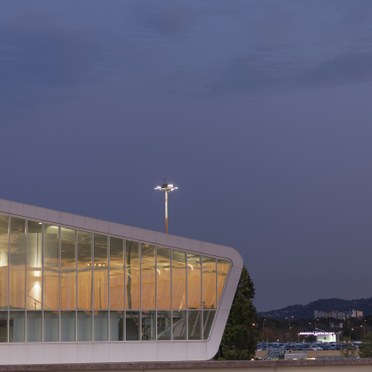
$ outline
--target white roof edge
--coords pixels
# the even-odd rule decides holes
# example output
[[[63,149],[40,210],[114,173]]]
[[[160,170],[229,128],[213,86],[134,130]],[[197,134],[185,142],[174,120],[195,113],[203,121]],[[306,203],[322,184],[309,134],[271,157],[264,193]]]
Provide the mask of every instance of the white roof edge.
[[[230,259],[235,267],[243,268],[243,260],[239,252],[235,249],[230,247],[177,236],[140,228],[78,215],[66,212],[58,211],[41,207],[32,206],[27,204],[0,199],[0,212],[42,221],[71,227],[79,229],[95,231],[103,234],[120,236],[120,237],[163,245],[215,256]]]

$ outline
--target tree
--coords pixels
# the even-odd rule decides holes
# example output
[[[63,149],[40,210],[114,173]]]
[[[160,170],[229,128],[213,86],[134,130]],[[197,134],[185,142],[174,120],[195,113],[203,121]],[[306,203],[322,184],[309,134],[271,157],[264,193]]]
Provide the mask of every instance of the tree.
[[[359,347],[359,356],[362,358],[372,358],[372,334],[369,334],[366,338],[366,339]]]
[[[357,353],[357,349],[355,346],[352,342],[351,338],[347,337],[344,337],[344,344],[341,351],[342,356],[346,358],[353,358],[357,357],[358,351]]]
[[[243,267],[237,290],[233,302],[221,343],[216,359],[243,360],[248,360],[254,357],[256,349],[258,336],[257,327],[257,313],[252,301],[255,295],[255,291],[253,283],[245,267]]]

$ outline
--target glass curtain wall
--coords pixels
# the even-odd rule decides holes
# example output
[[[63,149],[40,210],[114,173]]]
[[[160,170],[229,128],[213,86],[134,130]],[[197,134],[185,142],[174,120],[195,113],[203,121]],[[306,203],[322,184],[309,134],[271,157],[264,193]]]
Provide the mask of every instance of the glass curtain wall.
[[[231,265],[228,260],[145,243],[128,240],[62,226],[0,214],[0,342],[53,342],[98,341],[197,340],[208,339]]]
[[[0,342],[8,342],[8,314],[9,302],[8,279],[8,275],[9,263],[8,259],[9,235],[8,216],[0,215]]]

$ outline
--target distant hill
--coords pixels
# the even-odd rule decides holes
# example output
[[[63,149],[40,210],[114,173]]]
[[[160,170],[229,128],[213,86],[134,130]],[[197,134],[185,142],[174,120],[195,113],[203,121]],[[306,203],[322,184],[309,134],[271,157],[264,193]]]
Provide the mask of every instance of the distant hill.
[[[314,310],[330,312],[331,311],[349,312],[353,309],[364,311],[364,316],[372,315],[372,297],[368,298],[349,300],[345,300],[333,298],[334,299],[323,299],[317,300],[306,305],[292,305],[281,309],[264,312],[260,312],[258,316],[277,319],[284,319],[292,316],[296,319],[310,319],[314,318]]]

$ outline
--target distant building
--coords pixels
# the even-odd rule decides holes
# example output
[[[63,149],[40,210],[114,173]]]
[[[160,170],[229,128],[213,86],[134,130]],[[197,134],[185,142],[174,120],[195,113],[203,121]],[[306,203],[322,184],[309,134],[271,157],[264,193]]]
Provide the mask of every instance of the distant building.
[[[0,200],[0,364],[53,364],[64,363],[205,360],[212,358],[218,350],[243,265],[242,259],[238,252],[231,248],[61,212]]]
[[[364,315],[363,311],[354,309],[351,312],[351,317],[354,318],[363,318],[364,316]]]
[[[318,342],[336,342],[336,334],[333,332],[313,331],[315,332],[301,332],[297,334],[300,336],[306,336],[304,337],[315,336],[317,341]]]
[[[346,319],[346,314],[345,312],[335,311],[336,310],[328,311],[321,311],[315,310],[314,313],[314,318],[332,318],[342,320]]]
[[[354,309],[350,310],[352,311],[346,312],[342,312],[334,310],[330,311],[321,311],[315,310],[314,313],[314,318],[331,318],[340,320],[344,320],[348,318],[348,317],[355,318],[362,318],[364,315],[363,311]]]

